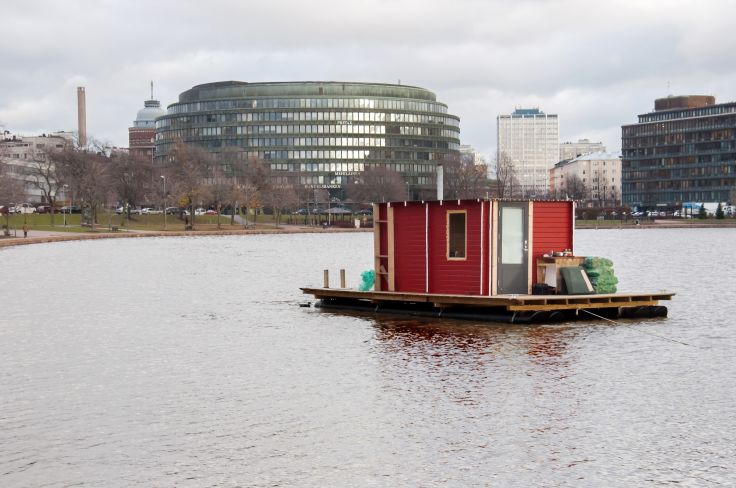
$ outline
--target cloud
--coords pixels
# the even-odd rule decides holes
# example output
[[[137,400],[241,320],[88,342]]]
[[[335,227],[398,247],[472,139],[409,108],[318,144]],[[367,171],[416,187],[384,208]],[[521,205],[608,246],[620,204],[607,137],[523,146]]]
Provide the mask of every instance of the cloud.
[[[197,84],[231,79],[249,81],[326,80],[400,82],[429,88],[461,118],[462,140],[489,155],[496,146],[495,116],[521,106],[535,106],[560,116],[561,140],[600,139],[612,150],[620,148],[620,125],[635,122],[637,114],[650,110],[656,97],[672,93],[716,94],[720,102],[734,100],[736,66],[728,62],[736,45],[730,26],[736,7],[730,0],[714,0],[701,7],[686,1],[620,0],[593,2],[579,0],[457,1],[416,0],[343,2],[338,0],[247,2],[215,0],[209,2],[143,1],[28,1],[19,9],[4,9],[0,45],[14,47],[3,51],[3,68],[0,72],[0,118],[9,129],[26,133],[73,130],[76,124],[75,86],[87,86],[88,130],[94,136],[125,147],[128,129],[149,93],[149,80],[155,80],[155,94],[166,105],[176,101],[180,93]]]

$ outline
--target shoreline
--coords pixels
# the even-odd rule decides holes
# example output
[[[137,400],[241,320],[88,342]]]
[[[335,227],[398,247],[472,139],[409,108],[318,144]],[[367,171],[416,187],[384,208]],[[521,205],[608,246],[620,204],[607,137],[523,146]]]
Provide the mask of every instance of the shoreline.
[[[372,228],[332,228],[328,229],[299,227],[295,228],[286,228],[282,227],[270,229],[247,229],[188,231],[130,231],[83,233],[61,233],[49,235],[22,237],[6,237],[0,238],[0,248],[34,244],[102,239],[168,237],[224,236],[229,235],[251,235],[284,234],[325,233],[341,233],[372,232]]]
[[[736,222],[732,223],[713,224],[709,223],[684,223],[663,221],[648,223],[632,224],[597,225],[593,224],[575,225],[575,230],[588,230],[619,229],[623,230],[628,229],[681,229],[694,228],[698,229],[707,228],[736,228]]]
[[[266,229],[231,229],[192,231],[128,231],[89,233],[60,233],[37,236],[24,237],[0,237],[0,248],[36,244],[103,239],[166,237],[228,236],[233,235],[301,234],[306,234],[373,232],[373,228],[328,228],[286,227]],[[689,223],[691,224],[662,222],[661,223],[606,225],[601,226],[588,224],[576,226],[574,230],[605,230],[678,229],[691,228],[695,229],[712,228],[736,228],[736,223],[715,224],[701,223]]]

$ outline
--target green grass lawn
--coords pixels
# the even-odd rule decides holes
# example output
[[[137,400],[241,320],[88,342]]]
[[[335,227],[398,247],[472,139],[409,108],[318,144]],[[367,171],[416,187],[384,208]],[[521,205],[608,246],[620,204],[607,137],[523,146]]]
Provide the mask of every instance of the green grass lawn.
[[[24,224],[28,225],[29,229],[46,230],[53,228],[55,230],[63,231],[65,220],[68,227],[79,227],[81,215],[77,214],[66,215],[66,221],[64,215],[58,214],[54,214],[53,219],[54,226],[52,226],[51,214],[14,214],[0,217],[0,221],[2,225],[6,225],[11,229],[21,229]]]
[[[132,215],[130,219],[125,216],[103,211],[98,214],[95,231],[104,232],[114,227],[121,229],[159,231],[185,231],[185,221],[177,215],[166,215],[166,224],[164,228],[164,215]],[[52,223],[52,216],[48,214],[14,214],[0,217],[0,225],[7,225],[11,232],[15,229],[20,232],[23,225],[27,223],[29,230],[37,230],[59,232],[91,232],[90,227],[81,227],[81,214],[54,214]],[[210,230],[217,229],[218,215],[194,216],[195,230]],[[276,216],[261,214],[254,218],[257,226],[271,227],[276,225]],[[233,228],[242,229],[242,225],[235,220],[231,226],[231,216],[222,214],[219,218],[221,229]],[[282,215],[280,223],[284,225],[289,223],[303,225],[305,219],[301,216],[293,216],[290,223],[287,215]],[[247,220],[252,226],[254,217],[251,213]]]

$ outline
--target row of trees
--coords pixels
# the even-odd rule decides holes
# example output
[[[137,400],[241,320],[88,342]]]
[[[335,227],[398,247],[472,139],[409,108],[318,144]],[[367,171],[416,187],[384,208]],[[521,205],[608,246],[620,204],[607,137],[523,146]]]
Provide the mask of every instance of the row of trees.
[[[556,189],[555,194],[550,194],[546,191],[545,197],[554,198],[567,198],[592,204],[598,207],[605,207],[620,204],[620,195],[616,194],[615,190],[606,189],[604,183],[605,179],[598,174],[591,183],[584,182],[578,175],[572,174],[566,180],[563,186]],[[496,161],[497,177],[497,194],[499,198],[519,198],[524,196],[519,180],[518,169],[512,159],[506,153],[501,153]]]
[[[51,225],[54,225],[54,214],[60,193],[70,194],[72,189],[81,203],[85,203],[94,213],[100,204],[106,201],[111,187],[107,184],[111,166],[107,162],[103,152],[74,150],[71,146],[49,152],[33,152],[31,160],[24,160],[23,165],[4,163],[0,164],[0,194],[5,201],[21,201],[25,199],[27,186],[41,194],[43,202],[51,206]]]
[[[177,141],[165,162],[161,163],[123,153],[110,153],[98,144],[83,150],[70,145],[52,152],[35,155],[33,161],[24,161],[25,183],[42,196],[43,201],[51,207],[51,224],[54,225],[54,216],[60,195],[66,197],[65,203],[72,203],[88,210],[93,226],[100,207],[115,202],[129,208],[139,205],[166,205],[189,209],[192,216],[196,206],[205,205],[221,211],[226,208],[240,210],[271,208],[279,221],[282,213],[311,205],[321,206],[331,201],[333,196],[324,189],[301,185],[297,175],[272,173],[268,165],[257,159],[241,159],[238,151],[221,153],[217,159],[201,148]],[[359,204],[374,202],[404,200],[415,198],[430,199],[436,197],[432,183],[411,189],[400,174],[381,164],[367,165],[365,170],[340,190],[340,198]],[[493,189],[486,175],[487,168],[457,156],[442,160],[445,173],[445,199],[481,198],[489,196],[504,197]],[[7,201],[23,201],[24,188],[18,178],[8,174],[5,165],[0,165],[0,196]]]
[[[605,178],[598,174],[594,174],[591,182],[585,182],[575,174],[571,174],[566,178],[563,186],[555,189],[555,194],[547,194],[546,196],[552,198],[566,198],[587,203],[600,208],[620,205],[620,195],[615,188],[606,188]],[[501,198],[515,198],[522,197],[521,186],[519,182],[517,169],[513,161],[508,155],[501,153],[497,160],[497,189],[496,194]]]
[[[9,164],[0,164],[0,197],[6,201],[24,201],[26,186],[41,194],[42,201],[50,206],[52,227],[55,222],[54,216],[61,196],[67,197],[64,203],[72,203],[85,209],[90,217],[90,225],[94,226],[101,206],[114,202],[132,208],[138,205],[170,205],[189,209],[192,216],[196,205],[211,205],[219,210],[225,206],[240,207],[252,207],[271,206],[279,211],[298,203],[294,190],[287,186],[273,186],[267,167],[257,160],[241,161],[234,158],[225,165],[217,163],[210,154],[198,148],[180,142],[175,145],[169,164],[159,165],[146,158],[137,157],[126,153],[109,153],[102,147],[93,143],[89,149],[79,149],[70,144],[61,149],[45,153],[35,153],[30,161],[24,160],[23,165],[12,165],[15,171],[21,170],[23,174],[11,174]]]

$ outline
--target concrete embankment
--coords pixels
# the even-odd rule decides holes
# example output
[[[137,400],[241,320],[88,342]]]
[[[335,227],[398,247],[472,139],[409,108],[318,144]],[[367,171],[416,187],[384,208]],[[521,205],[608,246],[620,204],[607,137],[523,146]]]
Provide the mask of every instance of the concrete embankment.
[[[108,232],[63,233],[29,231],[29,237],[10,237],[0,238],[0,248],[22,245],[59,242],[103,239],[132,238],[163,237],[221,236],[234,235],[292,234],[299,233],[339,233],[362,232],[372,232],[372,228],[327,228],[291,227],[286,226],[278,228],[229,230],[179,231],[130,231]]]

